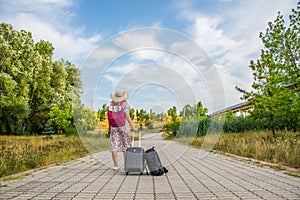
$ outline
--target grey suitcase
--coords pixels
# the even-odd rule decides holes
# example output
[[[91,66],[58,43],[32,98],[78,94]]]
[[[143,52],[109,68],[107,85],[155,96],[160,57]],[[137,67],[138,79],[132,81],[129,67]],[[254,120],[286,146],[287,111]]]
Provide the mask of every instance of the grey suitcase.
[[[125,163],[124,170],[127,176],[129,173],[130,172],[136,172],[142,174],[144,174],[143,173],[145,169],[145,152],[143,148],[141,146],[141,133],[140,131],[138,132],[139,136],[139,145],[138,147],[134,147],[134,132],[133,134],[132,143],[132,147],[130,147],[126,150]]]

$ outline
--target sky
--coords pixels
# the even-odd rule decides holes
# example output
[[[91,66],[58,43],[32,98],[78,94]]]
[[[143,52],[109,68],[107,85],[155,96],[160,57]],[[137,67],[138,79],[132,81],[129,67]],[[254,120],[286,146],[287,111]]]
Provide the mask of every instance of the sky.
[[[23,29],[32,33],[35,43],[42,39],[51,42],[55,48],[54,55],[55,60],[63,58],[72,62],[81,70],[83,86],[82,102],[88,107],[97,110],[110,101],[109,95],[117,89],[129,91],[129,104],[136,109],[152,110],[157,113],[166,111],[174,105],[179,110],[186,104],[194,105],[200,100],[210,113],[241,102],[241,94],[234,87],[238,86],[249,91],[253,82],[252,73],[249,67],[250,60],[257,60],[263,47],[259,36],[259,32],[265,32],[268,22],[274,21],[279,10],[287,20],[292,8],[296,8],[297,0],[188,0],[184,1],[172,0],[9,0],[0,0],[0,21],[9,23],[17,30]]]

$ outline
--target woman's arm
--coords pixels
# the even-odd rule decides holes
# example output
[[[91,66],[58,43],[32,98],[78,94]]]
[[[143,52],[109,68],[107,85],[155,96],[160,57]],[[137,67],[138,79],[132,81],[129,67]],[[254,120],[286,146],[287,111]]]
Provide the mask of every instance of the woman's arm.
[[[131,127],[134,132],[137,132],[137,130],[134,125],[130,117],[129,113],[126,113],[126,117],[127,121]]]

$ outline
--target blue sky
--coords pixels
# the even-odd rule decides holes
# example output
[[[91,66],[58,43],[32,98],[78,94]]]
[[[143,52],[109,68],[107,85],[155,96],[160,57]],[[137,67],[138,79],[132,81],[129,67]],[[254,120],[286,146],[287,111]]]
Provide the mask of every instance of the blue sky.
[[[50,41],[55,47],[54,59],[62,58],[67,59],[74,63],[81,69],[83,74],[84,92],[82,98],[85,105],[97,110],[104,103],[109,103],[109,95],[117,88],[129,91],[129,102],[135,108],[154,109],[158,112],[165,111],[174,105],[181,109],[186,103],[193,104],[200,100],[210,112],[241,102],[241,94],[235,90],[235,85],[250,90],[252,81],[252,73],[248,66],[251,59],[255,60],[259,58],[260,51],[263,47],[258,35],[266,30],[268,22],[275,20],[278,10],[287,18],[292,8],[296,7],[297,0],[189,0],[183,1],[167,0],[22,0],[0,0],[0,18],[2,22],[11,23],[16,30],[24,29],[32,32],[35,41],[44,40]]]

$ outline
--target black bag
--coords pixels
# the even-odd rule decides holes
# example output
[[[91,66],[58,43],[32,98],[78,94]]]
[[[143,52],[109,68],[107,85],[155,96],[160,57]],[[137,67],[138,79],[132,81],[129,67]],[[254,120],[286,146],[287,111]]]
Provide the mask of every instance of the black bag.
[[[158,176],[163,175],[163,174],[168,172],[168,170],[164,167],[162,165],[159,157],[158,154],[154,148],[155,147],[149,148],[151,149],[146,150],[145,155],[146,162],[151,175],[156,176]]]

